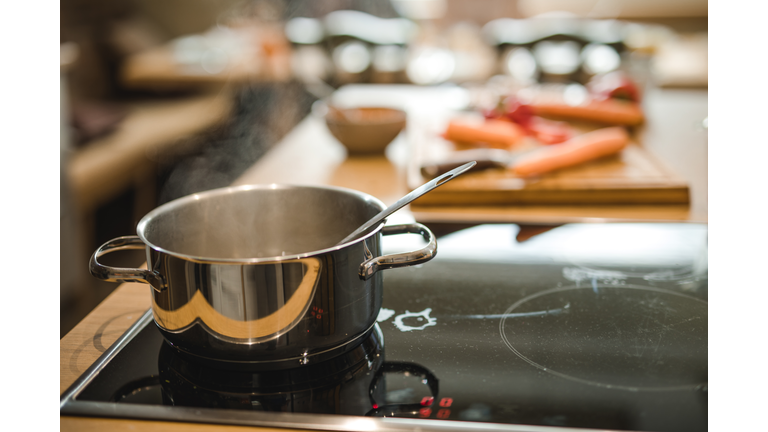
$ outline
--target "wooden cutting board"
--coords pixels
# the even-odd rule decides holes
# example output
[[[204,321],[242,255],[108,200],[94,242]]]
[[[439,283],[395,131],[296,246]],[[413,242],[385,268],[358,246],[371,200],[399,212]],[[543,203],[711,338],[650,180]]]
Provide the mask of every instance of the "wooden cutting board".
[[[467,173],[441,186],[413,202],[410,206],[415,209],[419,207],[455,205],[467,206],[478,205],[568,205],[657,204],[688,204],[690,199],[689,188],[686,182],[665,167],[644,148],[634,135],[632,141],[620,154],[547,174],[540,177],[527,179],[517,177],[501,168]],[[421,166],[455,150],[454,144],[439,137],[440,126],[435,126],[435,122],[417,120],[410,122],[407,133],[410,151],[407,172],[407,184],[412,190],[429,180],[420,173]],[[580,131],[589,130],[580,125]]]

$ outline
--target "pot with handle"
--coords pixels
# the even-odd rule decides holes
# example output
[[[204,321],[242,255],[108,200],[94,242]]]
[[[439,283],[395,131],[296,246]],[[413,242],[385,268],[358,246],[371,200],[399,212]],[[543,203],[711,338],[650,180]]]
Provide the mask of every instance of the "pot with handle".
[[[382,223],[360,238],[337,245],[338,241],[385,208],[384,203],[372,196],[345,188],[274,185],[250,185],[218,189],[183,197],[160,206],[143,217],[137,227],[137,235],[115,238],[100,246],[91,257],[90,272],[97,278],[114,282],[133,281],[151,285],[153,319],[168,343],[186,353],[215,360],[262,365],[265,369],[293,367],[330,358],[355,345],[374,325],[381,306],[383,291],[381,270],[424,263],[433,258],[437,251],[436,239],[428,228],[418,223],[388,226]],[[382,236],[405,233],[420,234],[428,244],[415,252],[382,255]],[[146,249],[147,269],[109,267],[98,261],[103,255],[125,249]]]

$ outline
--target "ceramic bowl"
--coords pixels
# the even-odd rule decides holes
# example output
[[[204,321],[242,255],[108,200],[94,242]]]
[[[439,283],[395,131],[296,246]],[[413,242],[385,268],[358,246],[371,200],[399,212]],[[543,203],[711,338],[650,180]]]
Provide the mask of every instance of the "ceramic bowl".
[[[372,107],[338,108],[329,106],[325,116],[327,126],[332,135],[347,148],[349,154],[378,154],[383,153],[388,144],[392,142],[403,129],[406,123],[406,113],[398,109],[382,107]]]

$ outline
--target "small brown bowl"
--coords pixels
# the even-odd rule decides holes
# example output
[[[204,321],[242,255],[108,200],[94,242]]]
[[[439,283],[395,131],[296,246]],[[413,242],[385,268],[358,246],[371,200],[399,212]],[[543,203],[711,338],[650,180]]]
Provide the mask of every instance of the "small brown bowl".
[[[346,147],[349,154],[382,154],[387,145],[392,142],[403,129],[406,123],[406,112],[393,108],[377,107],[339,108],[329,106],[325,118],[327,126],[332,135]]]

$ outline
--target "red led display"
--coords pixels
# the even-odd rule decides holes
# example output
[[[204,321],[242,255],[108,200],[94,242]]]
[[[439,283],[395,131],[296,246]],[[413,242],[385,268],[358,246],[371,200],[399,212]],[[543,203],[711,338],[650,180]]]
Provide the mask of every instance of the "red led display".
[[[453,398],[441,398],[438,405],[442,408],[436,412],[435,417],[441,419],[445,419],[450,418],[451,410],[446,408],[450,407],[453,403]],[[434,403],[434,397],[424,397],[421,401],[421,405],[425,407],[419,410],[419,417],[424,418],[429,418],[432,414],[432,409],[428,407]]]

